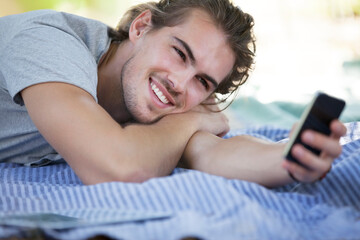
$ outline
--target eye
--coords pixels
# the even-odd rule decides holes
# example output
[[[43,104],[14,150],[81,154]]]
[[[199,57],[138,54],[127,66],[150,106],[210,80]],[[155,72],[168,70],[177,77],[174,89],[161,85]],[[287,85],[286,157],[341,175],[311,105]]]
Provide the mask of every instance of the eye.
[[[203,78],[199,76],[197,78],[202,85],[203,85],[206,90],[208,90],[209,89],[209,85],[207,81]]]
[[[175,47],[173,47],[174,49],[184,62],[186,61],[186,55],[179,49]]]

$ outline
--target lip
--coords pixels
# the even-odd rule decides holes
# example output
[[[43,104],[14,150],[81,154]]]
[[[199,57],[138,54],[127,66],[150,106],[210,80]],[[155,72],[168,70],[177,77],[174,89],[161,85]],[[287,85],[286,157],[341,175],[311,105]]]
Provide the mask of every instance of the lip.
[[[173,98],[166,89],[165,87],[164,87],[158,82],[152,78],[150,76],[149,81],[149,88],[151,96],[153,101],[158,107],[163,108],[164,108],[176,105],[174,104],[175,102]],[[152,90],[151,83],[155,84],[155,85],[163,94],[168,100],[170,102],[167,104],[163,103]]]

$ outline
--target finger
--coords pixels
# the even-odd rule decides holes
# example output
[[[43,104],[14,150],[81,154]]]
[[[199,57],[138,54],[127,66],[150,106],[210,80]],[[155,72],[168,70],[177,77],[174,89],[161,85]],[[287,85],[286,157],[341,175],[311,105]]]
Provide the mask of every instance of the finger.
[[[217,105],[210,104],[212,105],[207,105],[210,110],[214,112],[219,112],[220,110],[219,105],[215,104]]]
[[[217,135],[217,136],[222,138],[230,131],[225,131],[221,133]]]
[[[323,152],[324,152],[328,155],[335,158],[339,156],[342,152],[342,148],[339,142],[339,139],[337,138],[327,136],[310,130],[306,130],[302,135],[301,138],[304,143]]]
[[[332,136],[336,137],[334,138],[339,138],[345,135],[346,135],[347,129],[343,123],[338,120],[333,120],[330,124],[330,129],[332,133]]]
[[[321,158],[314,154],[310,151],[301,145],[297,143],[292,150],[292,153],[299,162],[308,168],[308,170],[314,172],[318,174],[325,172],[330,168],[332,161],[333,158],[329,157],[325,157]]]
[[[227,117],[225,115],[225,123],[223,131],[219,134],[216,136],[223,137],[230,131],[230,127],[228,121],[229,121]]]
[[[208,104],[215,104],[216,102],[216,96],[214,95],[210,95],[208,98],[203,101],[203,103]]]
[[[300,182],[312,182],[316,179],[316,175],[310,171],[299,165],[293,162],[286,160],[285,160],[282,165],[290,174],[291,172],[291,174],[295,181],[296,180]]]

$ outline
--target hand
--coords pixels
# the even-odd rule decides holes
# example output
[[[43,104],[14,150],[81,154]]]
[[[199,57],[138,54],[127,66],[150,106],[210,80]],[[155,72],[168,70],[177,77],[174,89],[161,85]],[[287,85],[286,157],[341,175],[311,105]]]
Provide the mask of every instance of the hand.
[[[223,137],[230,130],[229,121],[225,114],[221,112],[218,106],[219,105],[214,104],[214,105],[210,104],[212,105],[199,105],[193,108],[189,113],[192,114],[197,114],[201,117],[199,131],[204,131],[209,132],[220,137]]]
[[[327,136],[317,132],[311,130],[307,130],[302,134],[301,138],[304,143],[308,145],[317,149],[321,150],[321,154],[317,156],[300,144],[295,144],[291,151],[293,155],[303,164],[309,168],[307,169],[293,162],[285,160],[282,165],[296,180],[303,182],[313,182],[318,180],[331,169],[331,166],[334,160],[341,154],[342,148],[339,142],[340,137],[346,135],[346,128],[339,120],[333,120],[330,125],[331,135]]]

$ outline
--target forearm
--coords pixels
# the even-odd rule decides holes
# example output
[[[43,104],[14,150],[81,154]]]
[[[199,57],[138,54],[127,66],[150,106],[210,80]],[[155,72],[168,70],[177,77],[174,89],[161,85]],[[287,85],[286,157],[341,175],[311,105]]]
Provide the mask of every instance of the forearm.
[[[273,187],[283,185],[291,182],[287,172],[281,166],[283,160],[282,153],[284,146],[283,144],[269,143],[250,136],[237,136],[226,140],[205,132],[197,132],[190,140],[185,150],[182,161],[190,168],[206,172],[211,174],[223,176],[229,178],[245,180],[258,183],[268,187]]]
[[[196,127],[189,123],[193,121],[193,117],[174,115],[164,118],[156,123],[150,125],[132,124],[123,128],[119,126],[118,129],[113,128],[110,133],[106,135],[98,136],[99,144],[92,149],[92,154],[90,158],[72,157],[68,158],[64,157],[85,184],[93,184],[112,181],[135,182],[142,182],[154,177],[159,177],[169,175],[177,164],[182,155],[188,141],[196,130]]]
[[[117,162],[124,164],[131,168],[138,168],[144,175],[144,180],[149,178],[168,175],[176,166],[181,157],[188,142],[192,135],[198,130],[193,121],[196,121],[196,117],[183,114],[173,114],[165,117],[156,123],[149,125],[132,124],[123,129],[123,138],[126,142],[125,144],[119,143],[119,151],[118,153],[122,155]]]
[[[111,181],[128,181],[137,182],[146,180],[152,177],[168,175],[176,165],[189,139],[198,129],[202,121],[197,114],[179,114],[165,117],[157,123],[149,125],[129,125],[125,127],[120,126],[102,107],[98,105],[90,95],[79,88],[66,84],[49,83],[36,85],[25,89],[22,94],[30,116],[40,132],[54,149],[61,155],[85,184],[93,184]]]

